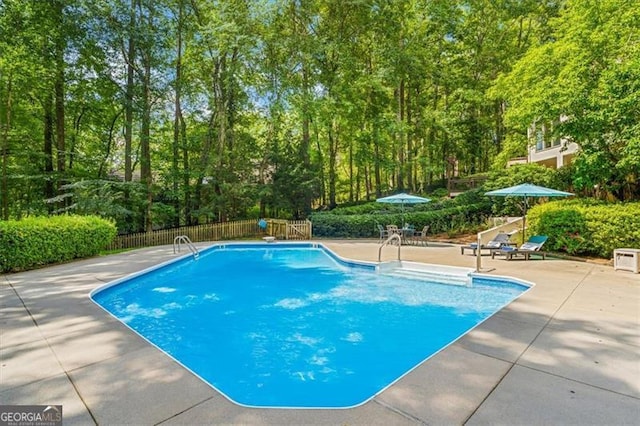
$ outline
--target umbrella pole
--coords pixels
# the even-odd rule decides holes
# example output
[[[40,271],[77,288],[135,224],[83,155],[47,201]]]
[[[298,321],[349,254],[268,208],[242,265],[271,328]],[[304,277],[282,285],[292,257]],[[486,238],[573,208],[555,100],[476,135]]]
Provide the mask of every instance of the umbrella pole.
[[[525,242],[525,238],[526,222],[526,217],[528,204],[527,202],[527,198],[525,195],[524,200],[524,205],[523,220],[522,239],[522,244],[526,243]]]

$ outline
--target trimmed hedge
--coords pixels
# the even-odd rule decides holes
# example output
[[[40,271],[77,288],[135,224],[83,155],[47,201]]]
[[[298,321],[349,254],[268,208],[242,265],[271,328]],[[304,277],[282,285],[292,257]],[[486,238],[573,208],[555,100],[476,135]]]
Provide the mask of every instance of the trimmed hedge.
[[[552,251],[564,251],[570,254],[596,255],[605,258],[611,258],[615,248],[640,248],[640,202],[607,204],[589,200],[568,200],[551,202],[535,206],[527,214],[528,228],[528,235],[547,235],[549,239],[544,247]]]
[[[313,234],[317,237],[342,238],[364,238],[379,237],[379,232],[376,225],[380,224],[384,226],[388,224],[395,224],[402,227],[403,214],[399,213],[385,214],[362,214],[342,215],[325,212],[312,214],[310,218],[313,224]],[[412,211],[404,214],[404,222],[412,224],[419,231],[425,224],[430,226],[429,233],[442,233],[477,225],[483,223],[490,214],[491,205],[488,201],[464,206],[452,207],[429,211]]]
[[[94,216],[55,216],[50,218],[40,217],[35,217],[17,221],[0,221],[0,272],[4,272],[24,270],[52,263],[62,262],[78,258],[96,255],[103,248],[113,240],[117,232],[113,222]]]

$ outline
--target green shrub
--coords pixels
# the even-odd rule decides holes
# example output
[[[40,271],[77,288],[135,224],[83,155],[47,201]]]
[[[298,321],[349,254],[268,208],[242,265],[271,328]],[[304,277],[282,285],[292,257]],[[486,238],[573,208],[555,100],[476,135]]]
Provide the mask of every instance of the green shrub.
[[[570,200],[550,202],[533,207],[527,215],[528,225],[528,234],[536,234],[547,235],[549,239],[546,245],[550,250],[565,251],[570,254],[594,255],[610,259],[614,249],[623,247],[640,248],[640,202],[607,204],[592,200],[585,200]]]
[[[581,253],[588,249],[588,243],[591,239],[591,234],[588,229],[583,214],[574,208],[557,208],[551,211],[548,207],[535,219],[530,219],[529,224],[531,230],[535,229],[535,234],[549,236],[549,240],[546,244],[546,248],[553,251],[564,251],[572,255]],[[550,206],[554,203],[549,203],[544,206]]]
[[[449,196],[449,191],[445,188],[438,188],[431,192],[429,197],[438,198],[444,198]]]
[[[76,258],[96,255],[99,251],[112,241],[116,234],[116,227],[112,222],[93,216],[56,216],[48,218],[35,217],[17,221],[0,221],[0,272],[23,270],[52,263],[67,261]]]
[[[484,191],[477,189],[470,190],[463,193],[453,199],[444,198],[449,192],[445,189],[440,189],[431,194],[426,195],[431,201],[427,203],[409,204],[404,205],[393,203],[382,203],[374,201],[362,202],[351,204],[342,205],[331,210],[315,213],[338,215],[342,216],[349,215],[362,215],[373,214],[378,215],[397,214],[401,215],[403,211],[406,213],[432,211],[453,207],[479,203],[486,203],[487,199],[484,195]]]
[[[322,213],[326,214],[341,215],[350,215],[373,214],[385,211],[395,211],[397,208],[399,212],[400,205],[398,205],[378,203],[374,201],[370,202],[355,205],[341,207],[337,207],[329,211],[323,212]]]
[[[310,218],[313,224],[313,234],[318,237],[341,238],[370,238],[379,236],[377,225],[395,224],[402,227],[403,223],[411,224],[418,230],[426,225],[430,226],[430,233],[447,233],[477,225],[484,222],[490,213],[490,205],[487,201],[463,206],[456,206],[429,211],[415,211],[391,213],[339,215],[326,212],[312,214]]]

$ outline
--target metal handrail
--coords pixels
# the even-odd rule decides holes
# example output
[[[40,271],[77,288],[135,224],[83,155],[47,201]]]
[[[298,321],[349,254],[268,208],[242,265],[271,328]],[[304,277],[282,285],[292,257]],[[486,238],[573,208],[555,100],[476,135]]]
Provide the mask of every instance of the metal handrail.
[[[381,261],[381,255],[382,249],[385,245],[389,244],[392,240],[397,239],[398,241],[398,261],[401,261],[401,251],[402,239],[401,235],[397,233],[394,233],[391,235],[380,245],[378,255],[378,263],[382,262]]]
[[[178,254],[180,251],[181,243],[183,243],[189,248],[193,255],[196,260],[199,258],[199,251],[191,241],[188,236],[184,235],[174,237],[173,247],[174,255],[176,252],[176,246]]]
[[[482,247],[482,244],[489,241],[499,233],[502,232],[508,233],[520,231],[521,228],[524,224],[524,217],[518,217],[500,225],[494,227],[488,230],[477,233],[477,246],[478,248]],[[479,248],[476,252],[476,272],[480,272],[482,268],[482,260],[481,251]]]

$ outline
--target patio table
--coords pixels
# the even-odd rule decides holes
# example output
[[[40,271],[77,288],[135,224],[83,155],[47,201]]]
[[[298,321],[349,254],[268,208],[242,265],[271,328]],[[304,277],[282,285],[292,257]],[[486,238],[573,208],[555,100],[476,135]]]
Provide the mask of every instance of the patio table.
[[[410,243],[414,236],[415,232],[415,228],[411,227],[413,228],[402,228],[398,230],[398,232],[401,236],[402,244],[410,244]]]

